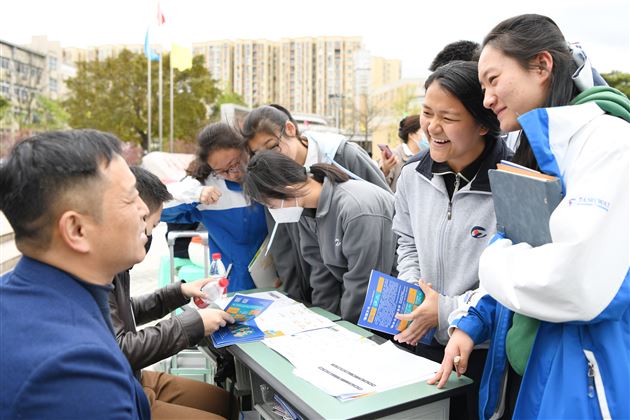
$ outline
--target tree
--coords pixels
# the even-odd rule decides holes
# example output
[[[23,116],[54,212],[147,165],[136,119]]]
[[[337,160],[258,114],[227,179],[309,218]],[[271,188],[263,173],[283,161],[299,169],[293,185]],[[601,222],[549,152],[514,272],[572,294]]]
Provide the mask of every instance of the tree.
[[[114,133],[123,140],[142,145],[145,150],[149,150],[147,126],[148,115],[147,98],[147,61],[144,55],[124,50],[117,56],[109,59],[77,63],[77,76],[66,81],[70,96],[64,103],[70,116],[70,126],[77,128],[93,128]],[[193,141],[199,129],[207,123],[207,110],[214,101],[219,92],[207,69],[203,65],[203,56],[198,56],[193,59],[193,67],[184,71],[174,70],[174,137],[187,141]],[[152,137],[156,138],[159,131],[158,110],[158,64],[153,62],[151,66],[151,107],[152,111],[151,132]],[[163,60],[163,128],[166,141],[168,136],[170,100],[169,95],[169,55],[164,55]]]
[[[0,121],[4,119],[5,115],[8,114],[9,110],[10,110],[11,106],[10,102],[6,99],[4,97],[0,96]]]
[[[34,123],[29,126],[35,130],[40,131],[66,129],[68,128],[69,115],[65,110],[60,102],[37,94],[36,101],[36,108],[34,116]]]
[[[220,94],[213,106],[212,113],[210,119],[213,121],[218,121],[220,118],[220,109],[223,104],[233,104],[247,106],[247,105],[243,99],[239,94],[234,92],[230,90],[226,90]]]
[[[630,97],[630,73],[625,73],[618,71],[613,71],[606,74],[602,74],[602,76],[610,86],[615,88],[623,92],[626,96]]]

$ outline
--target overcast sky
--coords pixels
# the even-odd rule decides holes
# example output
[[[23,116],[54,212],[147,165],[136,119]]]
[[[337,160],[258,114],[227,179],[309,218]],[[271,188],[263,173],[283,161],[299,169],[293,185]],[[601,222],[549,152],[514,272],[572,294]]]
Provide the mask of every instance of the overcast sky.
[[[568,41],[580,41],[596,67],[603,73],[614,69],[630,72],[630,0],[533,0],[516,2],[507,0],[445,0],[312,0],[161,0],[161,6],[171,33],[181,42],[188,43],[220,39],[244,39],[259,38],[278,40],[283,37],[318,36],[362,36],[364,45],[372,55],[401,59],[403,64],[403,77],[423,76],[434,55],[447,43],[461,39],[480,41],[495,24],[508,17],[523,13],[538,13],[550,16],[560,27]],[[18,44],[29,43],[31,35],[45,35],[65,46],[85,47],[105,44],[128,43],[143,43],[146,30],[155,8],[156,0],[2,0],[0,11],[0,39]]]

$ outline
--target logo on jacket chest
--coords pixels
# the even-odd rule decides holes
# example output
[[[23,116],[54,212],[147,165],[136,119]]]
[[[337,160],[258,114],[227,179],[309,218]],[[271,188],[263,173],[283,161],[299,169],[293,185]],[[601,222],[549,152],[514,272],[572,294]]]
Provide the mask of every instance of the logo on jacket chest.
[[[472,237],[477,239],[484,238],[487,236],[486,230],[484,227],[480,226],[475,226],[471,229],[470,233]]]

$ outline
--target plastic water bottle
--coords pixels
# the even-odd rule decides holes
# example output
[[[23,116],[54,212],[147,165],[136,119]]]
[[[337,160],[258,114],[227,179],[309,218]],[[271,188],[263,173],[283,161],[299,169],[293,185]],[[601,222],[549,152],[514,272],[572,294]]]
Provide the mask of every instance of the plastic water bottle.
[[[208,283],[201,289],[207,296],[207,298],[195,298],[194,301],[198,307],[203,308],[214,302],[226,293],[229,282],[226,277],[226,269],[221,259],[221,253],[212,253],[212,263],[211,261],[209,275],[213,280]]]
[[[200,308],[204,308],[217,300],[226,294],[227,288],[229,284],[229,280],[224,277],[214,277],[213,279],[201,288],[201,291],[205,293],[207,297],[205,298],[195,297],[193,300],[196,305]]]
[[[210,276],[212,277],[216,276],[223,277],[226,275],[226,269],[221,259],[221,253],[213,253],[211,262],[209,270],[210,270]]]

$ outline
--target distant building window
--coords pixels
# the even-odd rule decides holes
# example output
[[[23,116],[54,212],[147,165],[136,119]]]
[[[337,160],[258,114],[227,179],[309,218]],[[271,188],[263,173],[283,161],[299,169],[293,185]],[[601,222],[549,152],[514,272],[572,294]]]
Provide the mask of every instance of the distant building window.
[[[53,78],[50,78],[49,81],[49,90],[52,92],[57,92],[58,88],[58,83],[57,79]]]
[[[9,63],[10,63],[9,59],[4,57],[0,57],[0,68],[7,69],[9,68]]]
[[[49,56],[48,59],[48,67],[49,71],[56,71],[57,67],[57,58],[52,56]]]

